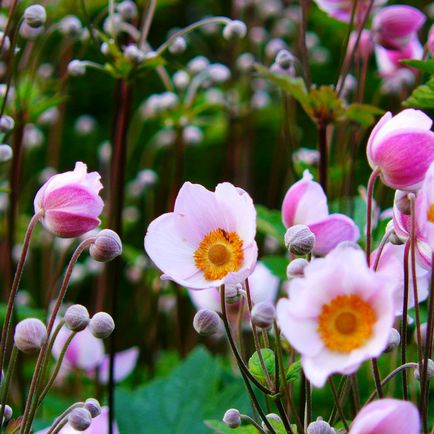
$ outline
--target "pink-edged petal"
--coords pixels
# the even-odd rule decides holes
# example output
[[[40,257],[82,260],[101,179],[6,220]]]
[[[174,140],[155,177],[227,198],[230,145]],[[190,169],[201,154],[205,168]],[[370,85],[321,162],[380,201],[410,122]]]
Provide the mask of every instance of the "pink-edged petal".
[[[314,255],[324,256],[336,247],[341,241],[349,241],[356,242],[360,236],[360,232],[357,226],[352,219],[342,214],[333,214],[318,222],[314,223],[308,225],[310,229],[315,235],[316,239],[313,251]]]
[[[100,219],[91,216],[87,216],[76,213],[67,212],[60,210],[50,210],[46,212],[42,221],[45,227],[57,236],[64,238],[71,238],[80,236],[96,228],[101,223]]]
[[[139,355],[139,350],[137,347],[133,347],[126,350],[114,354],[114,381],[117,383],[121,381],[127,377],[134,369],[137,363]],[[109,363],[110,357],[106,354],[99,368],[99,381],[103,384],[107,384],[109,380]]]
[[[195,290],[189,289],[189,294],[192,301],[197,310],[206,309],[213,310],[217,312],[221,312],[221,307],[219,290],[216,288],[208,288],[201,290]]]

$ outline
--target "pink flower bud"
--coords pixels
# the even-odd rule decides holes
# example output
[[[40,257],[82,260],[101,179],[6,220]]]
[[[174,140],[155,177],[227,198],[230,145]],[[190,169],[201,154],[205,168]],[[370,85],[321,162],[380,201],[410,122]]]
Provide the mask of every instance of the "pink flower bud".
[[[376,42],[384,47],[388,49],[397,50],[405,48],[423,25],[426,19],[425,15],[420,11],[413,7],[405,5],[397,5],[384,8],[379,13],[375,15],[373,22],[373,31]]]
[[[118,256],[122,253],[122,244],[120,238],[113,230],[105,229],[97,234],[95,242],[90,246],[89,251],[92,258],[99,262],[107,262],[112,260]]]
[[[102,200],[98,194],[102,187],[100,180],[100,175],[96,172],[87,173],[87,168],[85,164],[81,162],[77,162],[74,170],[53,176],[42,186],[36,195],[34,202],[35,213],[38,213],[41,209],[44,213],[41,219],[42,224],[51,232],[56,235],[65,238],[78,237],[95,228],[101,223],[98,217],[101,213],[104,205]]]
[[[380,176],[384,184],[392,188],[409,191],[419,188],[430,165],[434,158],[434,133],[430,131],[432,120],[422,111],[411,109],[407,109],[393,117],[390,111],[383,116],[374,128],[368,140],[367,151],[368,160],[373,169],[378,168],[380,172]]]
[[[107,313],[103,312],[99,312],[94,315],[91,320],[89,325],[91,333],[96,337],[100,339],[104,339],[111,335],[115,327],[114,321],[112,317]]]
[[[28,318],[18,323],[15,329],[14,342],[17,348],[21,351],[25,353],[33,353],[39,350],[46,341],[47,337],[47,333],[45,325],[39,319],[33,318]]]
[[[81,407],[73,409],[68,417],[68,421],[70,425],[74,430],[79,431],[85,431],[91,425],[92,421],[92,417],[89,411],[86,408]]]
[[[81,305],[77,304],[69,307],[66,311],[64,317],[65,323],[68,329],[77,332],[84,330],[88,325],[90,320],[89,315],[87,308]]]
[[[225,412],[223,419],[223,422],[231,428],[236,428],[240,426],[241,422],[241,417],[240,412],[236,409],[230,409]]]
[[[89,412],[91,415],[93,419],[101,414],[101,407],[99,403],[96,399],[92,398],[90,398],[86,400],[84,406]]]

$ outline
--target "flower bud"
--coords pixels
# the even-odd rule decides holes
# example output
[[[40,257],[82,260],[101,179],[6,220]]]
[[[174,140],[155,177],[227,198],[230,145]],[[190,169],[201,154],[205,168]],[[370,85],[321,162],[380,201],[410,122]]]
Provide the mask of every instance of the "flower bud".
[[[132,44],[131,44],[124,48],[124,54],[127,59],[134,63],[139,64],[145,60],[145,53],[139,49],[136,45]]]
[[[310,230],[307,226],[298,224],[293,226],[288,229],[285,235],[285,244],[289,252],[296,255],[305,255],[309,254],[314,246],[315,242],[315,236]]]
[[[392,328],[389,334],[389,338],[387,346],[385,350],[383,351],[386,353],[390,352],[396,348],[400,345],[400,333],[394,328]]]
[[[123,1],[117,5],[117,12],[119,13],[123,20],[131,20],[135,18],[136,18],[138,13],[136,4],[131,0],[125,0]]]
[[[89,314],[87,308],[78,304],[76,304],[69,307],[66,311],[64,317],[66,327],[72,331],[79,332],[85,329],[88,325],[90,321]]]
[[[90,321],[89,327],[92,334],[96,337],[100,339],[104,339],[111,335],[115,327],[114,321],[112,317],[108,313],[104,312],[99,312],[94,315]]]
[[[223,30],[223,37],[227,40],[241,39],[245,37],[247,33],[247,29],[246,24],[239,20],[233,20],[225,26]]]
[[[240,290],[242,290],[242,286],[239,282],[238,284],[226,284],[225,287],[225,299],[227,304],[232,304],[237,303],[240,299],[241,295]]]
[[[287,69],[293,64],[295,59],[293,55],[287,50],[283,49],[278,52],[278,53],[275,59],[275,62],[282,68]]]
[[[320,419],[319,419],[314,422],[310,423],[307,429],[307,434],[335,434],[336,432],[328,423]]]
[[[434,378],[434,362],[432,359],[428,359],[427,375],[427,379],[428,381]],[[420,374],[419,367],[417,367],[414,372],[414,376],[416,379],[416,380],[420,381],[421,376]],[[424,366],[421,368],[424,369]]]
[[[176,72],[173,76],[173,81],[175,85],[178,89],[185,89],[188,85],[190,81],[190,78],[188,73],[184,71],[181,70]]]
[[[86,70],[85,64],[79,60],[74,60],[70,61],[67,67],[67,71],[69,75],[75,77],[84,75]]]
[[[91,425],[92,419],[91,413],[85,408],[80,407],[72,410],[68,417],[68,421],[70,425],[74,430],[81,431],[85,431]]]
[[[267,420],[272,420],[277,422],[281,422],[281,418],[276,414],[274,413],[270,413],[266,415]],[[265,433],[269,434],[270,432],[265,422],[262,422],[262,429],[263,429]]]
[[[122,243],[117,233],[109,229],[105,229],[97,234],[95,242],[90,246],[89,251],[92,258],[99,262],[107,262],[112,260],[118,256],[122,254]]]
[[[394,201],[397,208],[401,213],[406,215],[410,215],[411,211],[411,206],[410,201],[408,197],[408,192],[397,190],[396,192]]]
[[[3,163],[8,161],[12,158],[13,154],[12,148],[9,145],[5,144],[1,144],[0,147],[0,163]]]
[[[193,322],[193,326],[197,333],[203,336],[209,336],[215,334],[218,330],[220,322],[220,318],[218,314],[214,311],[207,309],[202,309],[197,312],[194,317]]]
[[[187,46],[186,39],[180,36],[178,38],[177,36],[169,47],[169,52],[173,54],[179,54],[184,52]]]
[[[91,415],[93,419],[101,414],[101,408],[100,404],[97,400],[93,398],[90,398],[85,401],[84,408],[89,411]]]
[[[44,25],[47,17],[45,8],[39,4],[35,4],[30,6],[25,9],[23,17],[25,23],[29,26],[33,28],[37,28]]]
[[[261,328],[267,329],[271,327],[275,318],[275,308],[272,303],[267,301],[263,301],[254,305],[251,314],[251,318],[254,325]]]
[[[290,279],[298,277],[303,277],[304,275],[304,268],[308,265],[308,261],[302,258],[296,258],[289,263],[286,271],[288,279]]]
[[[6,133],[11,131],[12,130],[14,129],[15,123],[13,118],[7,115],[2,115],[0,118],[0,132]]]
[[[236,409],[230,409],[225,412],[225,413],[223,417],[223,422],[231,428],[236,428],[240,426],[241,424],[241,417],[240,412]]]
[[[203,70],[209,65],[209,61],[206,57],[202,56],[198,56],[194,58],[187,64],[187,66],[188,70],[193,74],[199,73]]]
[[[15,329],[14,342],[17,348],[21,351],[25,353],[33,353],[38,351],[47,340],[47,332],[46,327],[44,323],[38,319],[34,318],[29,318],[19,322]]]
[[[8,421],[12,418],[13,412],[12,408],[8,405],[5,405],[5,406],[4,410],[3,423],[9,422]],[[0,413],[2,409],[2,405],[0,405]]]
[[[231,74],[229,68],[222,64],[217,63],[215,64],[209,65],[208,70],[209,78],[215,83],[221,83],[225,82],[229,79]]]
[[[188,125],[183,129],[182,134],[183,139],[184,143],[189,144],[196,144],[200,143],[203,139],[203,133],[201,129],[199,127],[191,125]]]
[[[76,16],[72,15],[68,15],[62,19],[59,25],[59,29],[63,34],[71,37],[75,37],[79,36],[82,30],[82,25],[80,21]]]

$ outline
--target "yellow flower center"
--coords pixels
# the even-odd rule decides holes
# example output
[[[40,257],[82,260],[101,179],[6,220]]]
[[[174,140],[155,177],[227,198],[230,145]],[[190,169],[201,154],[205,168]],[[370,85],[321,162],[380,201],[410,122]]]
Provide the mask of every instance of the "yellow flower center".
[[[326,347],[332,351],[341,352],[349,352],[362,346],[372,335],[373,331],[373,327],[376,321],[376,314],[373,308],[365,301],[356,295],[341,295],[336,297],[328,304],[323,306],[318,323],[318,332]]]
[[[427,217],[428,221],[431,221],[429,222],[434,223],[434,204],[432,205],[431,205],[427,213]]]
[[[210,280],[218,280],[224,278],[228,273],[238,271],[243,261],[244,257],[242,249],[244,244],[236,232],[227,232],[222,229],[217,229],[205,235],[197,249],[194,253],[194,258],[196,266],[204,272],[205,279]]]

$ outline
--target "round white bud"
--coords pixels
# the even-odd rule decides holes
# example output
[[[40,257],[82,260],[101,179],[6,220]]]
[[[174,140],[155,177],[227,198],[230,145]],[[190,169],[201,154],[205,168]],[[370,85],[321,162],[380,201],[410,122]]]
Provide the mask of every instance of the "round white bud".
[[[182,135],[184,143],[189,144],[196,144],[200,143],[203,139],[203,134],[202,130],[198,127],[197,126],[189,125],[184,128],[182,132]]]
[[[286,271],[288,279],[292,279],[298,277],[303,277],[304,275],[304,270],[308,263],[304,258],[296,258],[289,263]]]
[[[243,22],[239,20],[233,20],[224,27],[223,32],[223,37],[227,40],[241,39],[245,37],[247,33],[247,28],[244,22]]]
[[[12,408],[8,405],[5,405],[3,415],[3,423],[5,423],[9,421],[12,418],[13,412]],[[2,409],[2,405],[0,405],[0,413]]]
[[[126,47],[125,46],[124,53],[125,57],[132,62],[138,64],[144,61],[145,59],[145,53],[139,49],[136,45],[132,44],[131,44]]]
[[[270,302],[264,301],[256,304],[252,307],[251,317],[253,324],[260,328],[267,329],[271,327],[275,318],[276,311],[274,305]]]
[[[428,359],[427,374],[427,379],[428,381],[433,379],[434,377],[434,362],[432,359]],[[419,367],[417,367],[414,372],[414,376],[416,379],[416,380],[420,381],[421,377],[420,370],[419,372]],[[421,369],[425,369],[423,365]]]
[[[47,17],[45,8],[42,5],[37,4],[29,6],[25,10],[23,16],[25,23],[29,26],[33,28],[37,28],[44,25],[46,21]]]
[[[209,65],[209,61],[206,57],[202,56],[198,56],[194,58],[187,64],[187,66],[188,70],[193,74],[195,74],[202,71],[203,70]]]
[[[88,311],[86,307],[78,304],[76,304],[69,307],[66,311],[64,317],[66,327],[72,331],[79,332],[83,330],[89,325],[90,319]]]
[[[307,226],[298,224],[293,226],[288,229],[285,235],[285,244],[289,252],[296,255],[306,255],[310,253],[315,243],[315,236]]]
[[[13,155],[13,151],[11,147],[9,145],[5,144],[1,144],[0,147],[0,163],[3,163],[8,161],[11,160],[11,159]]]
[[[117,10],[121,17],[125,20],[131,20],[137,17],[138,13],[137,7],[135,3],[131,0],[125,0],[123,1],[117,5]]]
[[[213,82],[217,83],[221,83],[225,82],[230,78],[231,74],[229,68],[222,64],[213,64],[208,66],[208,73],[209,77]]]
[[[307,429],[307,434],[335,434],[336,432],[328,423],[323,420],[317,420],[317,421],[310,423]]]
[[[0,118],[0,131],[4,133],[6,133],[11,131],[14,129],[15,123],[14,119],[10,116],[6,115],[2,115]]]
[[[182,53],[186,50],[187,44],[187,43],[184,37],[179,36],[174,39],[174,41],[170,44],[169,48],[169,52],[173,54],[178,54]]]
[[[90,321],[89,326],[91,333],[96,337],[100,339],[104,339],[111,335],[115,327],[115,324],[113,319],[108,313],[104,312],[99,312],[94,315]]]
[[[176,72],[173,76],[173,81],[175,85],[178,89],[185,89],[188,85],[190,81],[190,77],[188,73],[182,70]]]
[[[6,35],[5,36],[3,31],[0,31],[0,41],[3,40],[3,45],[1,49],[3,53],[4,52],[5,53],[9,51],[11,47],[11,42],[9,36]]]
[[[90,412],[86,408],[82,407],[79,407],[74,409],[69,413],[68,420],[69,423],[72,428],[78,431],[84,431],[89,428],[92,422],[92,417]]]
[[[286,49],[281,49],[277,54],[275,61],[281,68],[288,69],[294,62],[294,56]]]
[[[93,419],[101,414],[101,407],[99,401],[93,398],[90,398],[85,401],[84,408],[86,408],[89,412],[91,415]]]
[[[122,254],[122,243],[117,233],[109,229],[105,229],[101,231],[96,235],[95,242],[90,246],[89,251],[92,258],[99,262],[107,262],[112,260],[118,256]]]
[[[85,64],[82,61],[75,59],[71,61],[70,61],[67,67],[67,71],[69,75],[75,77],[79,76],[83,76],[85,74],[86,68]]]
[[[80,21],[77,17],[72,15],[68,15],[63,18],[60,22],[59,27],[60,31],[65,35],[72,37],[76,37],[80,35],[82,30],[82,25]]]
[[[225,413],[223,417],[223,421],[228,427],[232,428],[236,428],[240,426],[241,422],[241,416],[240,412],[236,409],[230,409],[225,412]]]
[[[242,284],[238,283],[239,284],[226,284],[225,287],[225,299],[227,304],[232,304],[237,303],[240,299],[241,295],[240,291],[242,290]]]
[[[390,352],[399,346],[401,340],[399,331],[394,328],[393,328],[390,330],[388,343],[386,349],[383,351],[387,353]]]
[[[17,348],[22,352],[31,354],[38,351],[45,343],[47,339],[47,332],[46,327],[44,323],[38,319],[34,318],[29,318],[19,322],[15,329],[14,342]]]
[[[220,323],[220,318],[218,314],[214,311],[207,309],[202,309],[197,312],[194,317],[193,322],[193,326],[197,333],[203,336],[209,336],[214,334],[218,331]]]

